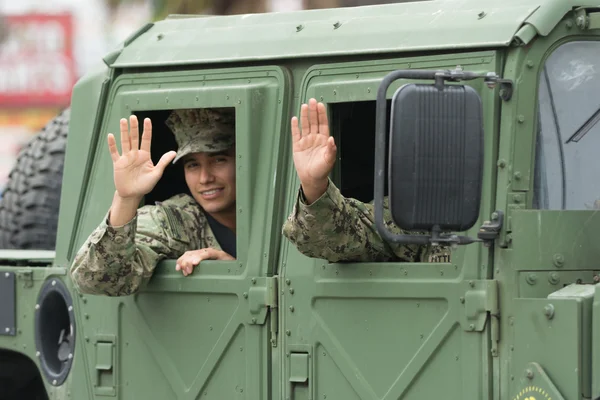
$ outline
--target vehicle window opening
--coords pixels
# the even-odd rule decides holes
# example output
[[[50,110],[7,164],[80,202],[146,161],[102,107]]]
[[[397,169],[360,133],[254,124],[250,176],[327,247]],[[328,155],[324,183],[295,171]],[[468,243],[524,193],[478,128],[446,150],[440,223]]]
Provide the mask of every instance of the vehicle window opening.
[[[152,160],[155,166],[162,156],[170,150],[178,151],[178,146],[174,136],[170,129],[165,122],[173,110],[160,110],[154,111],[135,112],[135,114],[138,118],[140,129],[140,143],[143,129],[143,119],[150,118],[152,122],[152,132],[151,155]],[[185,179],[183,164],[181,160],[175,164],[171,163],[166,167],[161,178],[156,185],[153,190],[144,197],[144,204],[152,205],[158,202],[164,201],[178,194],[186,194],[192,196]],[[209,224],[217,240],[223,249],[229,254],[235,257],[236,253],[236,237],[234,233],[220,223],[208,213],[205,213]]]
[[[361,101],[357,102],[335,103],[326,105],[330,111],[330,125],[331,133],[335,138],[338,149],[337,159],[333,174],[336,179],[332,179],[340,190],[343,196],[356,199],[362,202],[368,203],[374,200],[374,173],[375,151],[375,121],[376,101]],[[389,131],[389,123],[391,108],[391,99],[387,105],[387,125],[386,132]],[[385,184],[384,195],[388,194],[387,183],[387,167],[385,173]]]

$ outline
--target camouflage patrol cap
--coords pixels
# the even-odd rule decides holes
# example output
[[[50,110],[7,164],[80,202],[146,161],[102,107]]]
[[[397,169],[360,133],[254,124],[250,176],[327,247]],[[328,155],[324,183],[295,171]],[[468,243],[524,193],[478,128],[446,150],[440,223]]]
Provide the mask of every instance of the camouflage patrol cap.
[[[177,155],[173,162],[173,164],[186,155],[198,152],[217,152],[226,150],[234,144],[235,140],[235,117],[234,108],[207,108],[203,109],[184,109],[172,111],[165,123],[170,128],[174,135],[178,146]]]

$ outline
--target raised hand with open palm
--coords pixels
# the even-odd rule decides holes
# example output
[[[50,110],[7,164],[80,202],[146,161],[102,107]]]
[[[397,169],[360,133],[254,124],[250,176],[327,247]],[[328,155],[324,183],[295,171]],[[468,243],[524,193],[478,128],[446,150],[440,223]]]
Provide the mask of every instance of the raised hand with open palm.
[[[139,139],[139,129],[137,117],[133,114],[128,121],[124,118],[120,120],[121,147],[122,155],[118,153],[115,137],[112,133],[108,134],[108,146],[113,163],[114,179],[116,191],[111,210],[110,222],[114,225],[121,225],[129,221],[135,215],[137,207],[143,197],[152,190],[161,177],[166,167],[176,156],[176,151],[170,151],[164,154],[156,165],[152,162],[151,155],[152,126],[149,118],[144,119],[144,127],[140,146]]]
[[[293,158],[296,170],[302,185],[302,189],[309,205],[315,201],[327,190],[328,176],[335,163],[337,149],[334,140],[330,135],[326,110],[323,103],[319,103],[312,97],[307,104],[301,106],[300,122],[301,128],[297,117],[292,118],[291,125],[293,148]]]

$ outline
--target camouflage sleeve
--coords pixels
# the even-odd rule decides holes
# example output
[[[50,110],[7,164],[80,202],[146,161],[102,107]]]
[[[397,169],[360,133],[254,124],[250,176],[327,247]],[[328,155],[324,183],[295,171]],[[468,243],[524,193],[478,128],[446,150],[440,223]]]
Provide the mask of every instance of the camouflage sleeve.
[[[337,188],[330,179],[326,192],[316,201],[308,206],[303,200],[303,195],[300,188],[293,210],[283,228],[283,235],[293,243],[301,253],[310,257],[323,258],[330,262],[351,261],[402,261],[411,262],[424,260],[428,252],[428,246],[410,245],[396,245],[390,244],[383,240],[376,230],[373,205],[360,202],[356,200],[343,197]],[[384,203],[384,222],[393,233],[398,233],[399,229],[391,226],[391,214],[388,208],[387,199]]]
[[[127,224],[117,227],[108,225],[109,213],[87,239],[78,252],[71,268],[71,277],[76,287],[81,293],[114,296],[126,296],[134,293],[149,280],[157,263],[164,258],[178,258],[185,250],[185,243],[180,240],[176,240],[167,221],[165,210],[155,206],[146,206],[139,209],[137,215]]]

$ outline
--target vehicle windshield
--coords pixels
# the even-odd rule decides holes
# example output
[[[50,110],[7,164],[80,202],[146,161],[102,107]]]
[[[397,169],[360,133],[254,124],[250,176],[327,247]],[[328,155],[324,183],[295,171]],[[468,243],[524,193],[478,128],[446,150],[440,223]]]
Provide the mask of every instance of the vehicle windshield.
[[[537,136],[533,207],[539,209],[564,210],[600,209],[600,186],[599,182],[600,162],[600,42],[571,42],[558,47],[546,62],[540,78],[539,93],[539,127]]]

